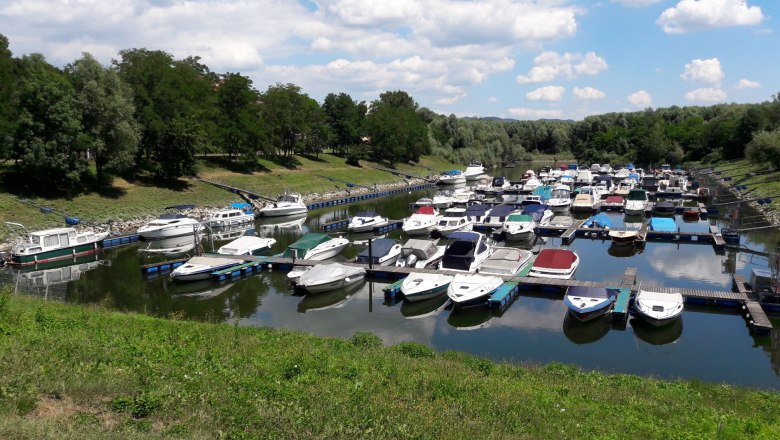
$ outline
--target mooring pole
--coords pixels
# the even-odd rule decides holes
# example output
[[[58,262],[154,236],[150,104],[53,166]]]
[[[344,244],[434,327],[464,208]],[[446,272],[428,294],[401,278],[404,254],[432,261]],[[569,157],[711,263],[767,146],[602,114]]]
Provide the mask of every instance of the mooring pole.
[[[373,270],[373,263],[372,244],[372,238],[369,238],[368,243],[368,251],[369,263],[368,261],[369,270]]]

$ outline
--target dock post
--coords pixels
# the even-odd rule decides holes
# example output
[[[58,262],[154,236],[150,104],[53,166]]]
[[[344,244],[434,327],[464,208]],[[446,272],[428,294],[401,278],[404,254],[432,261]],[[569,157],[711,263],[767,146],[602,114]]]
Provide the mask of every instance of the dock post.
[[[372,238],[369,238],[368,243],[368,251],[369,263],[368,261],[369,270],[373,270],[373,264],[372,245]]]

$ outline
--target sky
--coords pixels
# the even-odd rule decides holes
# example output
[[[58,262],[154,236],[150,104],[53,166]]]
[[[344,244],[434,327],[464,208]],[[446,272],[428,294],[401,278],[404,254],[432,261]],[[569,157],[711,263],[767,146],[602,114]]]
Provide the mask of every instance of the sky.
[[[320,103],[328,93],[346,92],[356,101],[373,101],[385,90],[405,90],[421,105],[441,114],[522,119],[554,118],[579,120],[591,114],[659,107],[761,102],[780,92],[779,0],[254,0],[0,0],[0,33],[8,37],[14,57],[41,52],[50,63],[62,67],[88,52],[107,65],[124,49],[141,48],[166,51],[177,58],[196,56],[215,73],[233,72],[248,76],[260,92],[277,83],[294,83]]]

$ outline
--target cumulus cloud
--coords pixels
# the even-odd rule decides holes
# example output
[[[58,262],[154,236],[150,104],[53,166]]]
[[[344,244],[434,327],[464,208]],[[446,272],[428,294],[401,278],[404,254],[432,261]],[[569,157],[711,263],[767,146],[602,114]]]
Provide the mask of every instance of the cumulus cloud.
[[[666,9],[657,20],[656,23],[663,28],[664,32],[671,34],[685,33],[702,29],[734,26],[757,25],[765,19],[760,6],[749,6],[746,0],[680,0],[676,6]]]
[[[622,4],[626,6],[635,7],[642,7],[651,5],[659,2],[662,0],[610,0],[614,3],[618,3]]]
[[[703,60],[701,59],[694,59],[692,62],[685,65],[684,72],[680,75],[684,80],[698,82],[713,84],[718,84],[722,80],[724,76],[719,59],[717,58]]]
[[[495,103],[499,100],[496,97],[492,96],[487,99],[489,103]]]
[[[548,101],[552,102],[561,100],[563,95],[565,92],[565,88],[560,86],[545,86],[547,87],[542,87],[527,93],[526,94],[526,98],[532,101]]]
[[[550,110],[542,110],[527,108],[509,108],[508,111],[511,115],[516,117],[520,119],[528,119],[551,118],[561,118],[563,114],[561,110],[554,109]]]
[[[627,97],[627,100],[633,105],[640,108],[644,108],[650,106],[652,103],[652,99],[651,95],[647,92],[643,90],[640,90],[634,93],[633,93]]]
[[[592,100],[601,99],[605,97],[605,93],[603,91],[590,87],[578,88],[580,87],[574,87],[572,91],[574,96],[578,99],[583,100]]]
[[[726,93],[722,89],[716,88],[699,88],[686,93],[685,97],[688,101],[705,102],[718,102],[722,101],[726,99]]]
[[[515,78],[519,85],[551,81],[558,77],[570,79],[576,78],[580,75],[588,75],[593,76],[608,68],[608,65],[604,58],[597,55],[593,52],[589,52],[584,55],[580,53],[566,53],[562,54],[552,51],[546,51],[535,57],[533,61],[534,65],[526,75],[519,75]]]
[[[735,84],[735,89],[739,90],[743,89],[752,88],[759,88],[762,86],[758,82],[746,79],[740,79],[736,85]]]

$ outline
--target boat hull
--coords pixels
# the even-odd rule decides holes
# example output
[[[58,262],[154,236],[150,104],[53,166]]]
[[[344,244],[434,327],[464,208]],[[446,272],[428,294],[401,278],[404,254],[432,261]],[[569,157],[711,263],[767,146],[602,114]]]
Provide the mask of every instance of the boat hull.
[[[364,274],[358,274],[336,280],[321,283],[304,285],[299,283],[298,286],[306,290],[311,293],[316,293],[325,292],[338,289],[358,282],[364,279]]]
[[[402,292],[407,300],[413,302],[421,301],[433,298],[438,296],[446,292],[449,285],[448,283],[437,286],[431,287],[426,289],[414,290],[407,292],[402,289]]]
[[[40,253],[29,255],[12,255],[10,263],[13,265],[22,266],[40,264],[92,254],[99,252],[100,247],[97,241],[91,243],[87,243],[75,246],[46,251]]]
[[[178,225],[160,228],[160,229],[145,230],[141,229],[138,232],[139,236],[144,239],[150,240],[170,238],[194,234],[196,230],[199,231],[203,228],[201,225],[186,224],[182,225]]]
[[[305,207],[284,207],[282,208],[264,208],[258,211],[258,215],[265,217],[273,217],[290,216],[308,213],[308,209]]]
[[[329,259],[334,257],[340,254],[343,249],[349,244],[349,242],[345,243],[345,244],[322,250],[312,249],[305,255],[304,259],[311,260],[317,260],[317,261]]]

